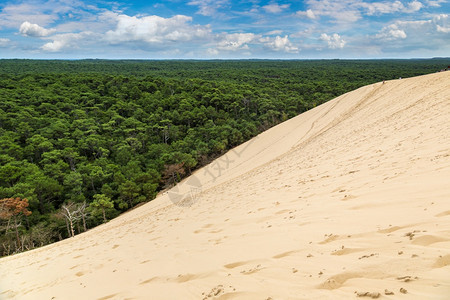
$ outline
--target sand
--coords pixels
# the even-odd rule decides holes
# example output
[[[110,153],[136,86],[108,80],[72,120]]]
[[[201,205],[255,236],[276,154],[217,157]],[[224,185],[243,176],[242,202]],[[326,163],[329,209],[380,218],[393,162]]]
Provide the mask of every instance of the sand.
[[[348,93],[266,131],[248,142],[232,150],[153,201],[76,237],[32,251],[0,259],[0,299],[354,299],[450,299],[450,71],[418,77],[373,84]]]

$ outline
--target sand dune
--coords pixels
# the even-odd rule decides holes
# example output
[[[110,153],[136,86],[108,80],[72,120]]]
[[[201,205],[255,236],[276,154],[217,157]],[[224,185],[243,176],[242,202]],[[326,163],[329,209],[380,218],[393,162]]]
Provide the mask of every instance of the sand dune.
[[[0,259],[0,298],[27,299],[350,299],[354,298],[415,299],[450,299],[450,71],[424,76],[369,85],[339,97],[269,130],[231,151],[153,201],[112,221],[73,238],[40,249]]]

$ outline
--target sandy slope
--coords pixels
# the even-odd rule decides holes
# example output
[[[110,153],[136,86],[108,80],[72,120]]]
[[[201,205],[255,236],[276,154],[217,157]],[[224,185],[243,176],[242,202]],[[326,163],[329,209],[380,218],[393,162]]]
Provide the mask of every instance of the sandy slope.
[[[207,167],[198,171],[182,184],[150,203],[75,238],[32,251],[0,260],[0,298],[39,299],[351,299],[367,292],[378,293],[385,299],[450,299],[450,71],[419,77],[374,84],[344,95],[273,128],[231,151]],[[385,296],[385,289],[395,294]]]

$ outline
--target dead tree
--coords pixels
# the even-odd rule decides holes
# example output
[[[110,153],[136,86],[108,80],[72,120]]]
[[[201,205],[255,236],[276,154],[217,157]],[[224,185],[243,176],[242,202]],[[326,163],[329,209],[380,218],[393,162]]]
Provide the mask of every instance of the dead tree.
[[[18,251],[21,247],[23,252],[23,246],[20,241],[18,228],[21,226],[21,222],[18,223],[18,216],[21,214],[28,217],[31,213],[27,208],[29,206],[27,198],[22,199],[19,197],[15,198],[5,198],[0,200],[0,219],[8,220],[7,231],[9,229],[11,218],[15,224],[11,225],[15,228],[16,242],[17,242],[16,251]]]
[[[68,224],[68,233],[70,237],[74,237],[75,233],[74,228],[74,223],[81,219],[83,219],[83,223],[85,230],[86,228],[85,218],[86,214],[85,212],[86,208],[86,204],[85,202],[81,204],[77,204],[71,203],[62,205],[61,210],[61,214],[65,217],[66,221],[67,226]]]

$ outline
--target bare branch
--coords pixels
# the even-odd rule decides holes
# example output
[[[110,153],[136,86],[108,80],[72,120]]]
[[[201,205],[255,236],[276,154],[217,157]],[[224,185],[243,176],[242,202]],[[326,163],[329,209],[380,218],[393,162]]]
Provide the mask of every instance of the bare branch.
[[[81,204],[77,204],[71,203],[62,205],[61,210],[62,215],[64,216],[69,223],[70,227],[70,234],[72,237],[75,235],[74,226],[74,222],[79,221],[77,220],[83,219],[83,221],[86,215],[85,211],[86,207],[86,203],[85,202]]]

